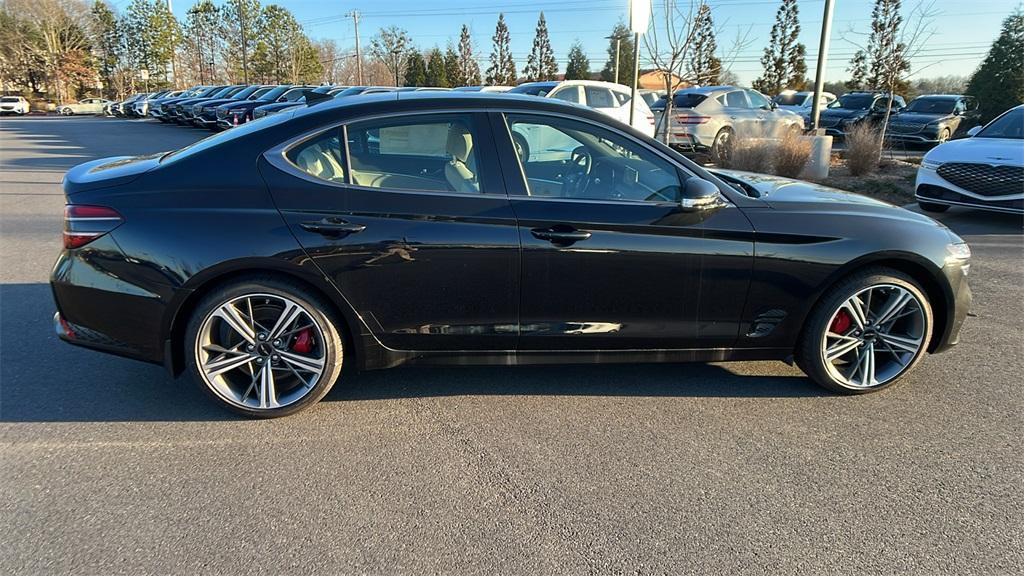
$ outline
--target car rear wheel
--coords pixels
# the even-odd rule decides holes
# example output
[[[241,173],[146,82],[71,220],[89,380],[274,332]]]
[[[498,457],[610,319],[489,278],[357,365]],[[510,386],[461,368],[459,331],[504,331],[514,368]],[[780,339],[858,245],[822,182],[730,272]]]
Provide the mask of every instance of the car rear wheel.
[[[796,359],[799,366],[817,383],[830,390],[850,394],[860,394],[875,391],[892,385],[913,368],[922,357],[932,334],[933,320],[931,305],[920,286],[909,276],[896,270],[885,268],[871,268],[855,274],[845,279],[828,291],[810,315],[797,350]]]
[[[203,390],[224,408],[249,417],[264,418],[280,417],[297,412],[317,402],[328,392],[340,375],[344,354],[340,325],[330,312],[331,306],[302,286],[274,278],[259,278],[225,286],[206,296],[196,308],[186,331],[186,366]]]
[[[723,165],[727,163],[731,157],[732,145],[732,130],[728,128],[722,128],[716,135],[712,145],[712,160],[719,165]]]
[[[919,201],[918,204],[920,208],[924,211],[928,212],[939,213],[947,211],[950,207],[949,205],[941,204]]]

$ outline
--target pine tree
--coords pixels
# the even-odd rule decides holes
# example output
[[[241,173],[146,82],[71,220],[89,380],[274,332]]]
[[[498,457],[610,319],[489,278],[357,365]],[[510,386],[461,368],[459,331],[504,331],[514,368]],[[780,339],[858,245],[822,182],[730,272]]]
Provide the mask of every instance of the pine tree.
[[[502,12],[499,16],[493,38],[493,48],[490,57],[490,64],[486,72],[486,84],[491,85],[516,85],[516,71],[510,48],[510,34]]]
[[[461,31],[458,49],[459,77],[461,84],[471,86],[481,84],[481,73],[479,65],[474,56],[473,51],[473,46],[470,33],[468,26],[464,24]]]
[[[444,56],[439,49],[435,47],[428,52],[426,67],[426,86],[437,87],[449,87],[450,85],[446,72]]]
[[[609,40],[608,59],[600,73],[601,80],[623,84],[628,84],[634,61],[634,47],[633,36],[628,27],[620,21],[613,29]],[[616,46],[618,42],[618,67],[616,68]],[[618,78],[616,78],[616,69],[618,73]]]
[[[228,0],[221,6],[220,13],[222,18],[221,25],[221,33],[226,44],[226,51],[224,60],[228,68],[230,82],[240,80],[244,83],[249,83],[250,60],[259,42],[263,27],[262,18],[262,11],[258,0]]]
[[[91,9],[93,41],[100,78],[105,88],[110,89],[115,83],[114,77],[118,68],[118,64],[122,57],[123,35],[120,22],[104,1],[97,0]]]
[[[465,82],[461,74],[461,70],[459,64],[459,58],[457,53],[450,42],[444,54],[444,62],[445,76],[450,87],[455,87],[464,86]]]
[[[568,54],[568,62],[566,67],[565,80],[585,79],[590,80],[589,61],[585,54],[581,43],[577,40],[572,45]]]
[[[709,5],[702,3],[699,8],[693,24],[695,28],[692,46],[692,57],[689,67],[690,78],[696,85],[718,85],[721,72],[721,60],[716,56],[717,44]]]
[[[861,90],[865,88],[868,74],[868,67],[867,56],[863,50],[858,50],[850,61],[850,66],[846,69],[851,75],[850,79],[844,83],[847,89],[852,90]]]
[[[277,5],[268,5],[263,10],[261,15],[265,32],[261,35],[257,49],[252,58],[252,72],[264,82],[277,83],[296,80],[292,77],[294,52],[301,50],[301,27],[290,11]]]
[[[909,85],[904,76],[910,71],[910,64],[905,55],[906,47],[900,40],[900,34],[903,22],[901,11],[901,0],[875,0],[872,16],[871,31],[866,52],[868,62],[866,83],[868,88],[885,90],[900,93],[905,92]]]
[[[966,92],[978,98],[982,120],[987,122],[1005,110],[1024,103],[1024,39],[1024,13],[1018,10],[1005,19],[999,36],[992,45],[986,57],[970,79]]]
[[[545,18],[541,11],[537,25],[535,37],[532,49],[528,57],[527,64],[524,70],[524,75],[528,81],[542,81],[553,80],[557,74],[557,63],[551,45]]]
[[[217,55],[222,51],[222,36],[216,32],[220,22],[219,10],[211,0],[202,0],[191,7],[187,12],[184,30],[186,53],[193,75],[192,82],[202,84],[215,81],[217,77],[216,68]]]
[[[804,60],[806,49],[801,43],[797,42],[800,30],[798,10],[796,0],[783,0],[777,11],[775,23],[772,27],[768,44],[765,48],[761,61],[764,72],[753,84],[754,88],[766,94],[775,95],[785,88],[801,90],[806,83],[806,64]]]
[[[412,50],[408,56],[406,65],[403,86],[418,87],[427,85],[426,72],[426,66],[423,56],[416,50]]]

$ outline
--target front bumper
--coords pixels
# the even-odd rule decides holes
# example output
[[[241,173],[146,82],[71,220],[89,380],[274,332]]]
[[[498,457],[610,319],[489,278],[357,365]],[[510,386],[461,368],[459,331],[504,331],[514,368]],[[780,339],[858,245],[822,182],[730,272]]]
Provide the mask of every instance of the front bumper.
[[[1003,196],[983,196],[959,187],[949,182],[938,175],[936,169],[926,167],[922,165],[918,170],[915,185],[915,198],[919,201],[936,204],[968,207],[986,210],[1018,214],[1024,214],[1024,190],[1019,194]]]
[[[969,262],[958,261],[947,264],[942,270],[948,288],[945,319],[943,331],[933,342],[930,352],[937,353],[945,351],[959,343],[959,337],[960,331],[968,315],[973,298],[968,282]]]

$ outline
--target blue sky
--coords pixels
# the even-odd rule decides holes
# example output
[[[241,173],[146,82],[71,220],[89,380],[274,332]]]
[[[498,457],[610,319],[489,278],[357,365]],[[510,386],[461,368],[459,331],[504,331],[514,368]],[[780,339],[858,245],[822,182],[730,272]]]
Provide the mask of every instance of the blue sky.
[[[354,47],[352,20],[342,16],[353,8],[361,12],[360,35],[365,46],[378,28],[393,24],[407,29],[420,48],[445,47],[448,41],[457,41],[461,24],[469,24],[481,63],[487,59],[498,12],[504,12],[511,32],[512,50],[520,71],[531,48],[538,13],[544,11],[556,56],[563,71],[570,44],[579,38],[591,62],[591,70],[599,70],[606,60],[607,35],[618,20],[626,21],[628,0],[435,0],[431,2],[407,0],[346,1],[284,0],[273,2],[291,10],[313,38],[333,38],[344,48]],[[932,21],[935,33],[912,65],[918,77],[971,74],[998,33],[1001,22],[1019,3],[1014,0],[935,0],[929,3],[938,16]],[[779,0],[710,0],[721,52],[728,52],[738,36],[747,36],[746,48],[734,56],[731,68],[746,85],[760,74],[759,60],[774,20]],[[873,0],[836,0],[830,60],[826,80],[844,80],[849,57],[866,38]],[[802,29],[801,40],[807,47],[809,72],[814,72],[824,0],[801,0],[799,4]],[[181,19],[195,0],[173,0],[174,13]],[[919,4],[916,0],[904,0],[904,14]],[[122,10],[129,1],[112,2]],[[662,2],[655,0],[655,17]],[[689,0],[678,0],[678,5],[687,6]]]

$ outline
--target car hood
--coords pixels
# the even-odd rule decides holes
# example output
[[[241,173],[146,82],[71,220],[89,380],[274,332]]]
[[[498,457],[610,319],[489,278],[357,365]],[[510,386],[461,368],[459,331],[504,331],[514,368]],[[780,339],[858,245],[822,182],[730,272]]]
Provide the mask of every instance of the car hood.
[[[938,121],[951,119],[954,116],[950,114],[936,114],[909,112],[901,112],[890,117],[891,122],[897,123],[914,124],[927,124]]]
[[[78,165],[70,169],[65,175],[63,185],[65,194],[70,197],[74,194],[87,190],[125,185],[133,181],[143,174],[159,166],[159,161],[163,153],[144,156],[125,156],[111,157],[95,160]]]
[[[935,221],[928,217],[870,197],[809,182],[769,175],[729,170],[712,170],[713,173],[726,175],[744,182],[757,190],[761,199],[770,207],[780,209],[798,208],[802,211],[842,212],[868,214],[874,217],[881,217],[933,225],[938,225]]]
[[[837,119],[841,119],[859,117],[867,115],[870,111],[862,109],[830,108],[825,108],[819,113],[819,117],[824,118]]]
[[[926,154],[925,159],[931,162],[967,162],[1024,166],[1024,142],[1018,139],[972,137],[948,142],[934,148]]]
[[[222,104],[217,108],[226,109],[232,109],[261,106],[272,103],[274,102],[261,101],[257,100],[245,100],[243,101],[233,102]]]

